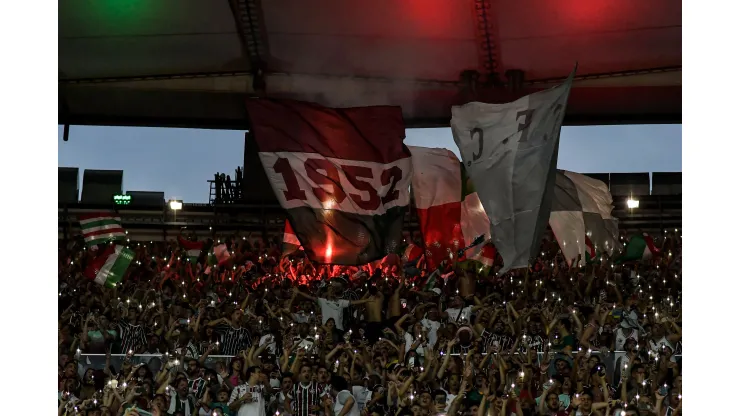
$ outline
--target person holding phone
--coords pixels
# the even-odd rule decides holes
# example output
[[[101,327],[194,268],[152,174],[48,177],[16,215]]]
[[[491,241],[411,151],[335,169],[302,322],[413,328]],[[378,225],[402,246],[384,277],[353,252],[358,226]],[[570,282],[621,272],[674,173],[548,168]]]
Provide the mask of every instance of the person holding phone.
[[[265,402],[263,393],[264,387],[261,381],[263,379],[261,369],[257,366],[252,366],[247,369],[247,382],[234,388],[228,402],[229,409],[233,412],[237,412],[237,416],[266,416]]]

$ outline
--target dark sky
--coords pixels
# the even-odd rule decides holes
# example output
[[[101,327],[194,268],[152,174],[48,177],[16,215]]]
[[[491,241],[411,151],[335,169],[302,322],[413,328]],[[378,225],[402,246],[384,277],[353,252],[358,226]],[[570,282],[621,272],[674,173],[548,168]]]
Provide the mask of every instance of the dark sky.
[[[234,169],[243,164],[244,133],[240,131],[152,128],[71,126],[69,142],[62,141],[62,126],[58,130],[58,166],[80,168],[80,182],[83,169],[109,169],[124,170],[123,191],[164,191],[166,199],[181,199],[186,202],[207,202],[209,191],[207,180],[217,171],[233,174]],[[682,170],[682,125],[628,125],[620,126],[567,127],[562,129],[558,168],[584,173],[629,172],[673,172]],[[407,130],[406,144],[431,147],[446,147],[459,155],[449,128]]]

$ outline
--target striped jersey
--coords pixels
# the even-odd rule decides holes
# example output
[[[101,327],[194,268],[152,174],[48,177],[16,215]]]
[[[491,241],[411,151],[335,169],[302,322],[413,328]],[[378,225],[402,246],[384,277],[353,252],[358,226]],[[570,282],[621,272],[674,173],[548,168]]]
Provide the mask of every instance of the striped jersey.
[[[147,346],[147,342],[146,331],[143,325],[133,325],[124,320],[120,320],[118,325],[120,330],[121,346],[121,352],[125,354],[129,351],[137,352],[139,348]]]
[[[246,328],[237,328],[233,327],[229,324],[221,324],[214,327],[214,331],[221,335],[221,354],[226,355],[236,355],[239,351],[250,348],[252,344],[250,331]]]
[[[319,406],[321,409],[321,394],[324,392],[325,386],[316,382],[311,381],[307,386],[299,382],[294,385],[293,390],[293,396],[291,405],[294,416],[306,416],[315,415],[320,412],[311,412],[311,406]]]
[[[481,335],[483,347],[485,352],[490,353],[498,352],[502,352],[506,351],[512,347],[514,340],[512,337],[505,334],[495,334],[485,330]]]

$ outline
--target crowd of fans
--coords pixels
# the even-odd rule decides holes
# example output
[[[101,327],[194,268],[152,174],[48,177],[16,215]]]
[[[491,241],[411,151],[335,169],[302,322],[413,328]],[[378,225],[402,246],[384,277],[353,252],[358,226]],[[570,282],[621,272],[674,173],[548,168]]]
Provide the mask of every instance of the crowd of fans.
[[[391,256],[370,266],[352,267],[313,265],[300,253],[284,258],[276,242],[252,242],[240,236],[221,236],[233,255],[227,264],[208,268],[205,249],[197,263],[190,263],[178,243],[129,242],[136,255],[122,284],[111,290],[84,278],[82,271],[98,251],[75,241],[59,245],[59,414],[89,416],[136,415],[282,415],[371,416],[504,415],[681,415],[681,239],[669,232],[655,240],[663,249],[661,256],[644,262],[619,265],[604,257],[600,263],[569,267],[555,243],[543,240],[542,252],[530,268],[499,275],[497,265],[485,275],[459,264],[443,264],[437,271],[424,270],[423,261],[408,261]]]

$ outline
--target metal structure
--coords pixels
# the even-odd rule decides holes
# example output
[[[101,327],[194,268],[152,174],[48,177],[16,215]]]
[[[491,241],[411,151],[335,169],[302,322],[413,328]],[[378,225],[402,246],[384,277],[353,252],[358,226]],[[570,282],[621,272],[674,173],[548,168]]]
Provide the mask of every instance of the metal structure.
[[[577,60],[580,69],[569,102],[565,124],[679,123],[681,119],[681,0],[352,0],[109,0],[99,1],[69,0],[59,3],[59,125],[86,124],[248,129],[243,101],[256,96],[292,98],[337,107],[385,104],[402,106],[408,127],[449,126],[450,106],[469,101],[504,102],[553,85],[569,73]]]
[[[108,209],[116,209],[131,239],[135,241],[162,241],[176,238],[183,227],[202,238],[239,233],[252,233],[256,237],[281,238],[284,227],[285,213],[279,205],[268,203],[249,203],[242,200],[217,203],[214,182],[209,180],[210,203],[206,204],[184,203],[181,209],[174,211],[160,198],[158,203],[145,204],[134,198],[131,205],[124,206],[59,202],[59,239],[79,234],[77,218],[80,214]],[[605,182],[611,188],[614,202],[613,215],[619,219],[620,230],[629,233],[646,232],[658,235],[670,230],[682,228],[681,173],[653,173],[652,188],[661,192],[650,193],[651,179],[648,173],[625,174],[613,173],[586,174]],[[408,237],[419,232],[418,219],[413,205],[406,214],[405,227]],[[627,205],[627,199],[639,199],[639,207],[631,210]],[[646,189],[648,194],[633,192]],[[656,183],[662,187],[656,189]],[[237,187],[232,180],[232,187]]]

